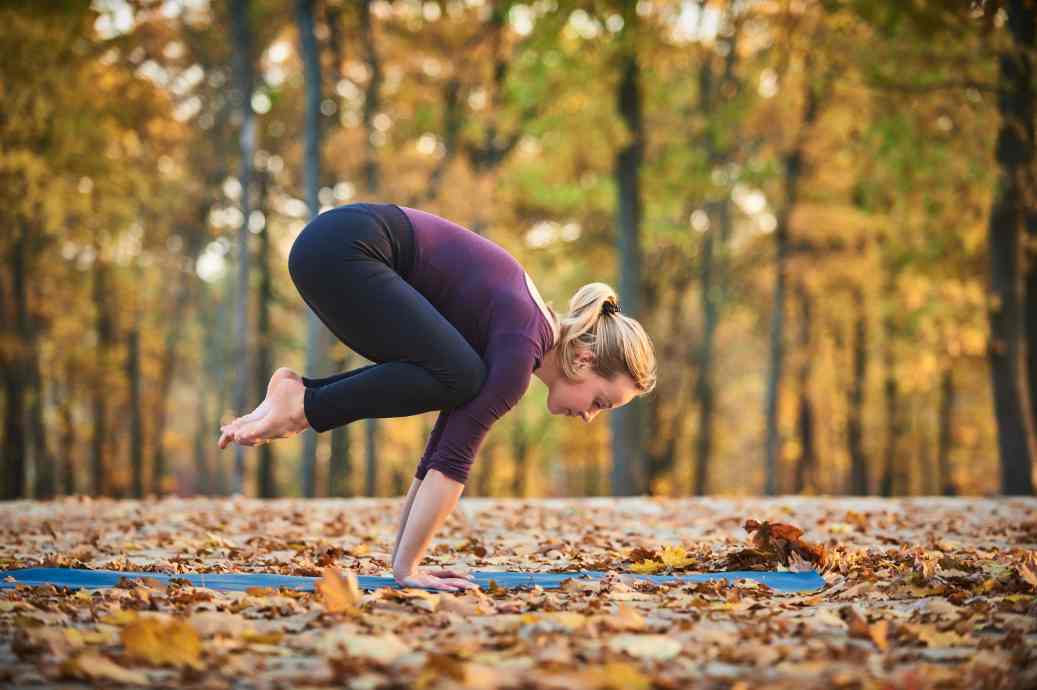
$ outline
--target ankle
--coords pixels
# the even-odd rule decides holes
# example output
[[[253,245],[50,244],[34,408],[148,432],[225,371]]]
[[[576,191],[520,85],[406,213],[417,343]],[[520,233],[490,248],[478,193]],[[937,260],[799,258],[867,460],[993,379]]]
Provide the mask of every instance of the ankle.
[[[307,389],[300,384],[301,390],[295,400],[290,414],[290,418],[294,426],[303,429],[311,428],[305,413],[305,397]]]

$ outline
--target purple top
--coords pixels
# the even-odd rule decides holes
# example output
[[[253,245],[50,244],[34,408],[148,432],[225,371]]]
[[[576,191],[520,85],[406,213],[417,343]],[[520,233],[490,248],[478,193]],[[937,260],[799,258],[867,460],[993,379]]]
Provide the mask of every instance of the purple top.
[[[472,463],[491,425],[515,405],[527,390],[534,370],[540,367],[545,352],[553,345],[553,329],[526,284],[524,268],[501,246],[464,227],[425,211],[400,206],[414,228],[414,262],[409,281],[456,328],[483,359],[487,369],[487,377],[477,396],[461,406],[440,412],[414,477],[423,479],[429,469],[434,468],[458,482],[465,483]]]

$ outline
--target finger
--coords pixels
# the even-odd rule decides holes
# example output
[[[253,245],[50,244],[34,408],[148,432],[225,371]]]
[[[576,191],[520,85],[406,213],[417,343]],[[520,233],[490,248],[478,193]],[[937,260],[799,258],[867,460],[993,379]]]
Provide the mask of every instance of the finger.
[[[431,584],[435,587],[437,587],[451,591],[456,591],[457,587],[452,584],[448,581],[443,579],[437,579]]]
[[[264,421],[259,421],[246,424],[235,435],[239,442],[251,443],[266,436],[268,424]]]

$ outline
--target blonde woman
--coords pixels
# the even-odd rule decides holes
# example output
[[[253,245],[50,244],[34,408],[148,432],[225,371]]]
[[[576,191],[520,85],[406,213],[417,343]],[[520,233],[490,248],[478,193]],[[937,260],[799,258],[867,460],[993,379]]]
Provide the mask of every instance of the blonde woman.
[[[614,290],[602,282],[582,286],[571,299],[568,314],[560,318],[542,298],[524,268],[504,248],[462,226],[428,212],[389,203],[353,203],[322,212],[303,229],[291,248],[287,267],[304,301],[342,342],[375,364],[323,378],[308,378],[282,367],[272,375],[265,400],[252,412],[221,427],[220,449],[233,442],[250,447],[311,428],[320,433],[360,419],[409,416],[435,410],[440,411],[405,501],[392,560],[393,577],[400,585],[449,590],[477,587],[468,576],[453,570],[419,571],[418,566],[434,534],[458,502],[475,456],[492,424],[518,403],[535,374],[549,389],[547,407],[551,413],[591,421],[600,411],[615,409],[655,389],[656,367],[652,341],[637,321],[621,313]]]

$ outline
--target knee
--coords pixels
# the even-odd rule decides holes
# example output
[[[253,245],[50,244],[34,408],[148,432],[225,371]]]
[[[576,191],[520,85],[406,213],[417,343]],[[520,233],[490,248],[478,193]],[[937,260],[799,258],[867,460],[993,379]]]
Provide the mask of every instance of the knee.
[[[313,276],[321,271],[319,264],[325,257],[312,234],[306,231],[313,226],[307,225],[294,241],[288,254],[288,268],[291,279],[300,289],[304,287],[307,276]]]
[[[481,357],[476,355],[466,361],[460,368],[457,375],[456,384],[453,388],[455,406],[462,405],[476,396],[484,384],[487,373],[487,369]]]

